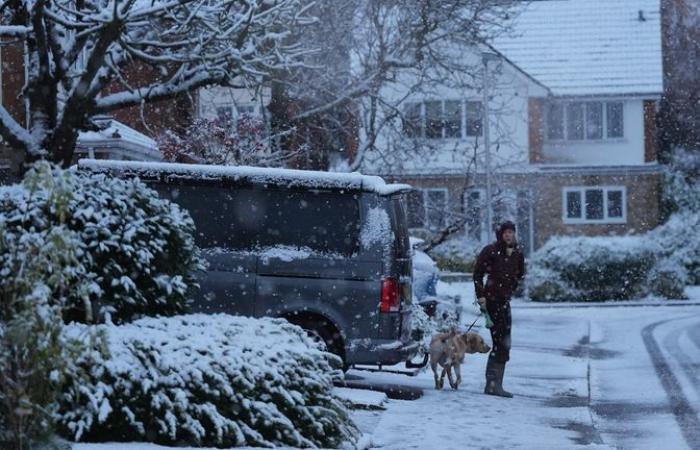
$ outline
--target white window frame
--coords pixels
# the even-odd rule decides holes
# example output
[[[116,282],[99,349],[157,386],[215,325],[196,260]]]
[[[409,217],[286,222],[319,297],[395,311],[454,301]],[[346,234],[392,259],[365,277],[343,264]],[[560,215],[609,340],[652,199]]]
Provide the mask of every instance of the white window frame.
[[[544,134],[545,142],[552,143],[586,143],[609,142],[622,142],[626,140],[625,117],[625,101],[621,99],[602,99],[594,98],[578,99],[572,98],[564,100],[554,100],[550,102],[562,106],[563,138],[550,138],[549,135],[550,124],[549,119],[549,104],[545,110],[545,125]],[[588,139],[586,135],[587,103],[602,103],[602,138],[596,139]],[[568,139],[568,115],[569,105],[573,103],[580,103],[584,104],[583,113],[583,139]],[[608,103],[622,103],[622,135],[618,137],[608,137]]]
[[[580,186],[564,187],[562,190],[562,219],[565,224],[623,224],[627,223],[627,193],[626,186],[597,186]],[[589,219],[585,218],[586,210],[585,190],[603,190],[603,219]],[[615,191],[622,192],[622,217],[608,217],[608,192]],[[581,202],[581,218],[572,218],[568,217],[567,193],[575,192],[580,194]]]
[[[404,114],[410,106],[419,105],[419,125],[418,136],[407,138],[412,139],[420,139],[433,142],[446,141],[454,141],[479,138],[483,136],[483,123],[484,119],[483,115],[484,111],[482,100],[467,98],[458,99],[450,98],[439,99],[431,98],[418,101],[406,101],[404,108]],[[441,137],[432,138],[426,137],[427,120],[426,107],[426,102],[439,102],[441,106],[441,117],[444,121],[445,113],[445,102],[455,101],[459,102],[460,108],[460,131],[459,136],[446,137],[444,123],[441,130]],[[467,103],[471,102],[481,104],[481,114],[482,126],[480,135],[468,135],[466,122],[467,116]]]
[[[419,188],[414,191],[420,192],[423,209],[422,226],[420,227],[412,227],[409,229],[420,230],[426,230],[439,229],[442,227],[432,228],[433,224],[429,223],[428,193],[436,191],[445,193],[445,209],[444,213],[445,217],[445,223],[443,227],[447,225],[449,217],[450,208],[449,197],[449,190],[446,188]]]
[[[423,201],[425,217],[424,220],[424,228],[427,230],[438,230],[447,226],[449,211],[449,190],[446,188],[426,188],[422,189],[423,195]],[[444,192],[445,196],[445,208],[444,213],[445,219],[445,223],[433,229],[433,225],[429,221],[429,213],[428,202],[429,192]]]

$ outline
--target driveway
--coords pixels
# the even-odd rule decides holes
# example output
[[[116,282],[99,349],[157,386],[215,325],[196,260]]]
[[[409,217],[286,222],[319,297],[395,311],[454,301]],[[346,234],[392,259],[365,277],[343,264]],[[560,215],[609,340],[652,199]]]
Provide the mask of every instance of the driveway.
[[[517,395],[512,401],[482,395],[485,355],[469,355],[463,366],[464,385],[458,392],[433,390],[432,374],[426,371],[413,378],[399,375],[351,372],[375,383],[398,383],[423,388],[425,393],[421,399],[413,401],[388,400],[385,411],[362,411],[355,414],[361,428],[370,435],[373,445],[385,449],[546,448],[594,448],[667,449],[700,448],[700,424],[698,410],[700,403],[700,302],[672,303],[643,303],[610,306],[566,305],[551,307],[516,301],[513,305],[514,328],[512,357],[506,372],[505,387]],[[468,306],[463,321],[470,324],[473,317]],[[478,329],[485,337],[488,332]]]

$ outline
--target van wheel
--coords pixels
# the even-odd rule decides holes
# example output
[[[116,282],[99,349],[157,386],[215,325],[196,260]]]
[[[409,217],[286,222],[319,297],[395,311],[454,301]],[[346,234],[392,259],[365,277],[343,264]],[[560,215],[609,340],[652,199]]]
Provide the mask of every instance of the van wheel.
[[[314,318],[288,317],[287,319],[289,322],[299,326],[307,332],[307,335],[317,342],[322,342],[328,351],[340,357],[342,361],[342,370],[346,372],[349,368],[346,362],[344,346],[340,334],[332,324],[325,320],[319,320]]]

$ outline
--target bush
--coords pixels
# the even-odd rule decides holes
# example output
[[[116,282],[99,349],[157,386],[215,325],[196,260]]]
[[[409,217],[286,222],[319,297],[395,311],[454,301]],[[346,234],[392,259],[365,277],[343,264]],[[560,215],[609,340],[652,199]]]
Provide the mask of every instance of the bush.
[[[336,447],[357,442],[358,430],[350,419],[343,403],[332,395],[332,372],[329,360],[333,355],[321,351],[302,329],[278,319],[254,319],[221,315],[180,316],[169,318],[147,318],[122,326],[97,325],[107,336],[109,357],[105,359],[96,351],[85,353],[76,362],[89,373],[90,380],[83,385],[80,396],[65,396],[62,400],[59,419],[63,432],[75,440],[100,441],[147,441],[165,444],[227,447],[248,445],[253,446]],[[70,325],[68,335],[78,336],[90,327],[85,325]]]
[[[700,212],[684,211],[672,215],[667,222],[648,233],[648,239],[660,243],[662,258],[673,260],[675,265],[684,267],[687,275],[687,282],[696,285],[700,285],[700,241],[693,235],[700,226]]]
[[[439,269],[445,271],[470,273],[473,272],[474,263],[482,246],[479,242],[471,240],[461,233],[442,243],[429,251],[429,255],[435,260]]]
[[[671,155],[671,159],[666,167],[664,186],[664,199],[667,209],[673,212],[700,212],[700,152],[687,151],[680,149],[675,149]]]
[[[22,186],[0,188],[0,212],[8,229],[34,231],[49,230],[60,224],[75,235],[79,246],[76,254],[84,271],[81,278],[81,289],[67,289],[66,301],[70,319],[88,320],[97,318],[102,313],[109,313],[116,322],[128,321],[141,315],[176,314],[184,311],[189,293],[196,287],[195,272],[203,266],[196,253],[193,240],[194,224],[188,214],[176,205],[161,198],[137,179],[126,180],[113,178],[104,174],[79,173],[74,170],[52,169],[47,163],[40,163],[28,173]],[[68,188],[59,192],[50,186],[63,183]],[[58,195],[63,197],[58,201],[62,205],[59,209],[54,198]]]
[[[53,412],[56,408],[56,399],[63,389],[66,378],[78,379],[80,374],[73,362],[82,350],[80,343],[63,337],[62,307],[68,296],[85,292],[85,269],[81,263],[81,245],[76,234],[60,223],[30,231],[16,225],[17,221],[12,217],[30,215],[32,211],[25,202],[9,215],[0,212],[0,342],[0,448],[25,449],[41,447],[46,448],[59,448],[60,444],[53,438]],[[39,190],[45,194],[46,207],[52,210],[60,218],[65,218],[72,189],[66,178],[46,176],[46,172],[33,171],[25,179],[26,189],[18,186],[2,188],[0,195],[21,197],[28,193],[30,197]]]
[[[649,274],[655,266],[657,257],[660,253],[660,247],[642,236],[622,236],[618,237],[557,237],[551,239],[532,256],[526,281],[530,298],[537,301],[565,300],[578,301],[592,301],[632,299],[647,295],[651,292],[649,284]]]

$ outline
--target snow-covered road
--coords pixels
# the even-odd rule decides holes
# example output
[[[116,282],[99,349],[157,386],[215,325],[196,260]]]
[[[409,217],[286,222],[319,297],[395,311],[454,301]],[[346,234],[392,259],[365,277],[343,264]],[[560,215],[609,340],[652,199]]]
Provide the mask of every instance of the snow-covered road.
[[[659,306],[649,303],[593,307],[586,305],[557,307],[515,302],[513,310],[514,329],[512,359],[507,368],[505,386],[517,395],[512,401],[482,395],[485,355],[469,355],[463,368],[464,386],[459,392],[433,390],[431,373],[425,372],[414,378],[383,374],[358,374],[374,381],[395,382],[425,388],[425,397],[413,402],[388,401],[386,411],[358,413],[358,419],[365,432],[370,433],[375,446],[387,449],[543,448],[590,448],[669,449],[700,448],[700,302],[666,303]],[[471,323],[468,313],[462,321]]]

